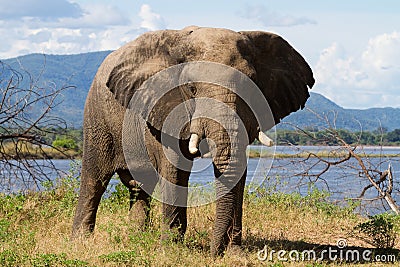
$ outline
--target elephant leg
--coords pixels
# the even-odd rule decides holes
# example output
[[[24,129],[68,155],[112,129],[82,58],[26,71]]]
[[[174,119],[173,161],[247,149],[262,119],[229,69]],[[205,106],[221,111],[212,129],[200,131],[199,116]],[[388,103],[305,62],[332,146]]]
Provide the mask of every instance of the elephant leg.
[[[244,175],[237,184],[234,189],[236,197],[235,205],[234,209],[233,224],[232,230],[227,234],[231,237],[229,239],[230,241],[230,246],[241,246],[242,238],[242,217],[244,188],[245,186],[246,174],[244,174]]]
[[[229,182],[219,180],[217,177],[216,185],[217,194],[222,191],[224,195],[218,198],[216,204],[216,215],[213,239],[211,247],[211,253],[213,256],[222,254],[229,246],[241,246],[242,230],[242,213],[243,197],[246,174],[245,172],[236,185],[229,191],[225,192],[226,188],[232,187]],[[218,175],[218,171],[216,171],[216,178]]]
[[[178,169],[168,162],[161,168],[160,173],[163,178],[161,182],[163,203],[162,211],[163,215],[163,225],[162,229],[163,231],[162,240],[167,240],[171,239],[174,241],[182,241],[187,227],[187,206],[186,208],[188,191],[187,189],[190,172]]]
[[[106,165],[100,168],[95,164],[84,156],[82,162],[81,181],[79,197],[72,229],[72,238],[75,238],[83,234],[87,234],[93,232],[95,224],[97,210],[102,196],[105,191],[113,173],[112,169]]]
[[[133,178],[129,171],[130,170],[118,170],[117,172],[123,184],[129,188],[130,196],[130,216],[132,220],[139,228],[139,229],[145,227],[149,223],[150,205],[151,197],[150,192],[145,192],[140,186]]]

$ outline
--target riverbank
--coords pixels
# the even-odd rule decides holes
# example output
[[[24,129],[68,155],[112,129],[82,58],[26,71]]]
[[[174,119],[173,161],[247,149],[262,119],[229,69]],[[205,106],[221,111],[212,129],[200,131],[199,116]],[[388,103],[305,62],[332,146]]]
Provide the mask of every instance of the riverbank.
[[[260,145],[249,145],[246,151],[246,155],[250,158],[306,158],[310,157],[333,158],[342,158],[349,154],[345,149],[337,146],[285,146],[267,147]],[[80,159],[82,156],[82,151],[75,149],[69,149],[46,147],[37,147],[30,145],[28,146],[22,146],[18,148],[18,154],[20,158],[29,159]],[[358,154],[364,158],[377,158],[384,157],[389,158],[400,157],[400,146],[360,146],[358,149]],[[7,146],[0,147],[2,155],[8,155],[8,159],[14,159],[18,157],[14,146],[9,145]],[[212,154],[208,153],[203,158],[210,158]]]
[[[161,203],[152,202],[150,227],[146,230],[139,231],[132,222],[132,217],[136,214],[129,214],[128,192],[121,185],[107,198],[102,200],[98,212],[96,228],[94,234],[86,239],[73,242],[69,241],[74,212],[77,201],[77,180],[63,180],[58,187],[43,192],[24,195],[0,195],[0,239],[2,243],[0,250],[0,266],[7,266],[267,266],[356,266],[356,264],[327,259],[320,262],[309,260],[305,262],[300,260],[285,261],[279,260],[277,254],[264,258],[261,251],[308,251],[315,250],[318,255],[330,247],[337,250],[337,242],[345,240],[347,246],[362,251],[372,249],[369,245],[352,234],[353,227],[366,219],[353,213],[354,206],[344,207],[335,206],[327,200],[327,196],[322,192],[314,191],[305,196],[301,196],[295,193],[287,194],[262,191],[258,195],[246,193],[244,201],[243,234],[243,242],[242,251],[229,251],[225,257],[214,259],[209,255],[215,204],[197,207],[188,209],[188,228],[184,243],[160,243],[161,227]],[[398,253],[396,249],[395,251],[380,251],[380,253]]]
[[[48,146],[41,146],[21,143],[16,146],[12,143],[8,143],[0,147],[0,153],[2,157],[8,160],[19,159],[17,158],[28,159],[79,159],[82,155],[82,151],[74,149],[55,148]]]
[[[295,153],[282,153],[278,152],[264,151],[257,149],[249,149],[245,152],[248,158],[307,158],[313,157],[324,158],[344,158],[350,154],[344,150],[339,151],[331,150],[321,150],[316,152],[310,151],[302,151],[300,150]],[[359,156],[362,158],[380,158],[384,157],[387,158],[391,158],[400,157],[400,154],[396,153],[387,153],[383,154],[359,152]]]
[[[283,146],[267,147],[259,145],[251,145],[247,147],[246,153],[249,158],[307,158],[311,157],[330,158],[345,158],[349,153],[346,148],[338,146]],[[355,151],[361,158],[400,158],[400,146],[358,146]]]

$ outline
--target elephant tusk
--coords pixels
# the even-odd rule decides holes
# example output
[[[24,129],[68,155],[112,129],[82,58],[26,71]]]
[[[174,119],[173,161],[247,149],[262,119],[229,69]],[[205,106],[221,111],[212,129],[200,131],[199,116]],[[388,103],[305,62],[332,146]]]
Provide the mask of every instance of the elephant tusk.
[[[197,149],[199,142],[199,136],[196,134],[191,134],[190,140],[189,143],[189,152],[192,154],[196,154],[198,151],[198,147]]]
[[[258,136],[258,140],[264,145],[269,147],[274,145],[274,144],[273,140],[268,137],[264,132],[260,131]]]

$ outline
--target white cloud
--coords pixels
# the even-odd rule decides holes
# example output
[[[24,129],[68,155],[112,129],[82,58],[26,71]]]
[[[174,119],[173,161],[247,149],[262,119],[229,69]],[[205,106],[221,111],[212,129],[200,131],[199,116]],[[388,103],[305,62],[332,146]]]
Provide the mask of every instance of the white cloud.
[[[71,17],[65,18],[61,18],[56,26],[58,27],[77,28],[106,28],[111,26],[124,25],[129,25],[130,22],[129,18],[125,17],[121,11],[114,6],[97,4],[94,5],[92,4],[85,6],[85,13],[81,17],[77,18]]]
[[[317,84],[315,88],[339,104],[346,107],[372,107],[395,106],[400,107],[400,97],[397,96],[400,89],[400,32],[394,32],[389,34],[383,34],[370,39],[365,49],[358,54],[352,57],[347,56],[344,49],[335,43],[323,51],[315,68],[315,73]]]
[[[264,27],[277,26],[285,27],[307,24],[316,24],[316,21],[305,17],[299,17],[285,14],[281,14],[268,9],[268,8],[263,5],[257,5],[253,6],[248,4],[245,9],[242,13],[241,16],[248,19],[254,20],[261,23]]]
[[[152,31],[156,30],[165,29],[165,23],[162,17],[158,14],[153,12],[150,6],[146,4],[143,4],[140,9],[139,16],[142,18],[141,27]]]
[[[0,0],[0,5],[4,4],[0,10],[0,35],[5,36],[0,47],[0,59],[9,58],[29,53],[63,54],[116,49],[127,42],[132,40],[145,31],[154,29],[165,28],[164,18],[152,11],[150,6],[144,4],[141,9],[132,13],[134,17],[129,18],[117,7],[104,4],[94,4],[82,6],[70,3],[66,0],[44,0],[10,1]],[[10,15],[5,16],[4,6],[7,7],[7,14],[14,10],[20,10],[12,16]],[[142,23],[134,24],[135,17],[142,17]],[[66,8],[63,12],[59,11],[52,13],[55,9]],[[45,4],[49,5],[46,10]]]
[[[51,38],[51,31],[47,30],[40,30],[36,32],[29,35],[27,38],[28,39],[33,43],[41,43],[46,41]]]

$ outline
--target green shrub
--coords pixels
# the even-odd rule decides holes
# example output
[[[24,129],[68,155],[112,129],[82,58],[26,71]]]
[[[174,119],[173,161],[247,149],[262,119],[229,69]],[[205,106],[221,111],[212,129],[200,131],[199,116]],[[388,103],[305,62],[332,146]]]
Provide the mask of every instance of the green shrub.
[[[85,267],[90,265],[86,262],[79,260],[75,260],[67,259],[66,254],[62,253],[63,254],[41,254],[37,257],[31,260],[31,262],[32,266],[37,267],[45,267],[56,266],[75,267]]]
[[[354,229],[358,237],[368,243],[378,248],[392,248],[395,246],[399,229],[400,216],[390,213],[384,213],[372,216],[368,221],[361,223],[355,226]]]
[[[77,145],[75,141],[76,140],[74,140],[70,138],[58,138],[52,142],[52,146],[53,146],[57,148],[70,149],[77,149]]]
[[[128,200],[129,202],[130,194],[129,189],[121,182],[119,182],[115,187],[113,193],[112,191],[110,197],[110,201],[117,203],[118,205],[125,204]]]
[[[8,232],[11,222],[6,219],[0,219],[0,241],[3,242],[4,242],[9,239],[9,232]]]
[[[20,257],[17,253],[12,250],[5,250],[0,252],[0,266],[8,267],[8,266],[12,267],[13,266],[18,266],[24,262],[27,258],[26,256],[24,257]]]
[[[306,212],[311,210],[320,212],[329,216],[349,217],[354,216],[353,210],[359,205],[359,202],[354,202],[348,201],[346,205],[340,206],[333,203],[330,199],[330,193],[324,190],[321,190],[313,186],[310,187],[306,194],[301,194],[298,192],[285,193],[278,190],[278,185],[281,181],[277,180],[276,185],[273,181],[270,186],[256,188],[256,190],[251,190],[253,185],[247,186],[245,189],[244,200],[248,203],[256,203],[262,202],[268,205],[289,209],[291,208],[300,209]],[[267,178],[268,180],[272,180],[272,178]]]

